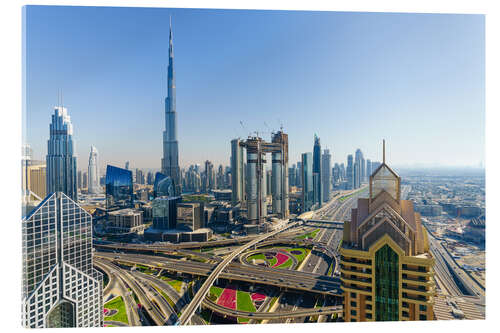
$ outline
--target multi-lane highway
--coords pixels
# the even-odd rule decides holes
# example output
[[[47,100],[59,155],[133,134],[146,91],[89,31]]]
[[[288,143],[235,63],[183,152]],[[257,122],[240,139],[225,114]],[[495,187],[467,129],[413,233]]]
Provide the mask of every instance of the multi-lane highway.
[[[125,304],[126,311],[128,319],[130,326],[141,326],[141,322],[139,314],[137,309],[137,305],[134,300],[131,294],[127,289],[125,283],[120,276],[119,268],[111,263],[107,261],[99,260],[98,258],[94,258],[94,264],[102,270],[109,278],[109,280],[106,291],[107,293],[103,294],[105,299],[110,296],[112,292],[116,290],[117,294],[121,296]]]
[[[288,321],[302,322],[311,315],[338,313],[339,307],[333,307],[322,309],[314,308],[317,298],[314,294],[340,295],[341,291],[338,278],[326,276],[332,264],[336,264],[336,249],[343,234],[338,226],[326,221],[305,223],[304,227],[294,228],[297,223],[292,223],[287,226],[287,231],[279,230],[263,235],[243,237],[237,239],[223,240],[190,244],[135,245],[127,244],[97,244],[98,249],[117,250],[137,253],[122,253],[96,252],[96,256],[111,261],[132,264],[140,264],[166,270],[208,277],[196,293],[190,303],[179,308],[171,306],[155,289],[166,290],[161,286],[162,280],[136,272],[121,272],[123,278],[145,305],[151,317],[157,325],[172,322],[180,311],[181,314],[176,323],[183,325],[191,322],[200,324],[195,312],[202,303],[208,308],[214,310],[219,306],[205,298],[211,285],[219,277],[226,279],[275,286],[284,292],[279,298],[279,302],[274,307],[275,313],[262,312],[258,315],[247,313],[235,313],[231,315],[259,319],[282,321],[284,317]],[[314,248],[301,266],[301,271],[278,269],[237,263],[232,261],[248,249],[258,246],[277,244],[278,243],[289,243],[295,245],[308,245]],[[360,192],[356,192],[353,196],[339,202],[340,194],[326,204],[318,211],[310,213],[307,217],[335,220],[341,220],[348,216],[347,212],[353,205]],[[214,247],[228,245],[240,245],[230,253],[223,259],[219,256],[189,250],[189,248]],[[198,257],[204,260],[180,260],[144,254],[142,253],[163,252],[184,255],[188,257]],[[292,239],[300,232],[311,231],[318,227],[321,229],[314,241]],[[343,195],[351,194],[355,191],[341,193]],[[152,299],[149,303],[141,297]],[[219,313],[228,309],[216,309]],[[275,237],[280,232],[282,237]],[[176,303],[181,301],[177,298]]]
[[[467,273],[463,269],[458,266],[443,246],[439,240],[434,237],[431,233],[428,233],[429,237],[428,238],[431,252],[436,260],[435,266],[436,278],[439,286],[443,292],[452,296],[471,296],[484,297],[485,293],[484,289],[469,277]]]
[[[243,245],[225,258],[222,262],[218,263],[197,292],[190,303],[182,314],[179,319],[178,324],[183,325],[189,323],[192,316],[199,307],[200,307],[201,303],[209,291],[209,289],[224,269],[237,257],[243,252],[258,243],[283,231],[285,229],[280,229],[260,236],[253,240]],[[294,227],[297,223],[290,223],[286,228],[290,228]]]

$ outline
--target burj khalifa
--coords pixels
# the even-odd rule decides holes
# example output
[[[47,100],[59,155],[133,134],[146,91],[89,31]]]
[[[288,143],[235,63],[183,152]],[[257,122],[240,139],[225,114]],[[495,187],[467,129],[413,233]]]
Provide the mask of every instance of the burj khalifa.
[[[177,121],[175,87],[175,73],[173,65],[174,56],[173,45],[172,25],[170,19],[169,48],[168,54],[169,60],[167,78],[167,96],[165,99],[165,130],[163,133],[163,156],[161,164],[162,173],[171,178],[174,183],[174,191],[176,196],[181,195],[181,189],[178,146],[177,135]]]

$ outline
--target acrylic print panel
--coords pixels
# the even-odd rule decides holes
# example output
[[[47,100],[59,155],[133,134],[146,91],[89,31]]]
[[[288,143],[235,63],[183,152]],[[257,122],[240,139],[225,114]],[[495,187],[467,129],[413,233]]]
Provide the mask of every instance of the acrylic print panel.
[[[25,328],[297,323],[485,319],[484,46],[484,15],[473,15],[100,7],[28,6],[24,8],[26,113],[22,165],[23,212],[21,225],[23,237],[22,318]]]

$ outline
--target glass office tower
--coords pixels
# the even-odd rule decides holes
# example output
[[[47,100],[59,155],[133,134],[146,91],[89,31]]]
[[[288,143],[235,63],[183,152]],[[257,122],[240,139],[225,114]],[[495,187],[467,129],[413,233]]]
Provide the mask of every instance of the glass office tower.
[[[174,196],[175,192],[175,189],[174,184],[171,178],[159,172],[157,172],[155,176],[154,187],[153,186],[154,192],[154,197],[169,196]]]
[[[71,121],[66,108],[59,106],[55,107],[50,126],[50,137],[47,143],[46,168],[46,192],[49,193],[60,191],[64,193],[74,200],[77,200],[77,175],[76,156],[74,155],[73,128]]]
[[[157,230],[171,230],[177,228],[177,204],[182,201],[181,197],[157,197],[152,202],[153,228]]]
[[[50,193],[29,215],[22,219],[22,317],[23,325],[28,328],[71,327],[102,327],[103,321],[102,274],[93,268],[92,249],[92,216],[62,192]]]
[[[302,213],[310,210],[314,203],[313,200],[314,196],[313,179],[313,172],[312,153],[303,153],[302,158],[301,168],[302,174]]]
[[[323,200],[323,178],[321,164],[321,149],[320,138],[315,135],[314,137],[313,158],[313,176],[314,196],[313,201],[314,199],[314,204],[318,204],[318,207],[321,207]]]
[[[106,208],[108,211],[126,208],[133,208],[133,192],[132,171],[108,165],[106,171]]]

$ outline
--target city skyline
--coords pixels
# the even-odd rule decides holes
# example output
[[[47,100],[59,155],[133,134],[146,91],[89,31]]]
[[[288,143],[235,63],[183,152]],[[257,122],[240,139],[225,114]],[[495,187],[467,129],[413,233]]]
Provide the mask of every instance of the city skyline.
[[[160,168],[161,138],[164,110],[161,104],[166,95],[166,70],[168,63],[168,19],[171,14],[176,37],[176,72],[179,89],[177,93],[180,167],[211,160],[216,165],[229,165],[230,141],[237,137],[244,138],[255,129],[267,140],[271,137],[268,128],[276,131],[282,123],[290,138],[290,166],[300,160],[301,152],[312,152],[312,139],[315,132],[332,154],[332,163],[346,163],[347,156],[359,148],[372,160],[379,160],[379,141],[384,137],[391,143],[390,158],[395,167],[404,164],[477,166],[484,161],[484,17],[480,15],[409,14],[208,10],[73,7],[28,7],[27,12],[27,73],[30,83],[27,88],[27,142],[33,147],[35,159],[44,159],[44,143],[48,136],[46,126],[59,88],[63,85],[64,103],[72,117],[79,171],[83,169],[89,145],[96,145],[100,152],[100,170],[108,163],[121,167],[130,159],[132,168]],[[40,25],[44,20],[56,17],[74,22],[65,33]],[[204,32],[189,30],[191,20],[200,20],[208,26]],[[121,29],[135,29],[135,35],[111,39]],[[299,85],[294,80],[308,83],[299,101],[295,96]],[[74,82],[74,65],[79,65],[82,76]],[[446,141],[447,151],[436,150],[436,143]],[[133,17],[136,22],[145,22],[140,27],[125,23]],[[308,111],[304,118],[304,108],[313,110],[338,109],[342,111]],[[66,55],[71,61],[60,63],[59,54]],[[52,80],[42,74],[46,71],[55,71]],[[263,51],[269,52],[258,61],[253,58]],[[100,57],[110,68],[99,75],[105,64],[98,61]],[[222,56],[234,61],[209,61]],[[129,55],[128,48],[133,45],[140,49]],[[282,57],[279,69],[275,69],[278,54]],[[223,28],[228,25],[235,26],[232,34]],[[237,40],[242,36],[248,37],[247,44]],[[279,42],[284,49],[277,50],[273,42]],[[214,73],[218,68],[221,72],[214,83]],[[137,112],[137,105],[148,108],[143,112]],[[91,18],[97,23],[92,27],[87,27]],[[306,59],[310,65],[297,68]],[[398,31],[387,31],[397,23]],[[290,32],[301,38],[290,40]],[[72,44],[64,41],[70,37],[76,41]],[[249,97],[253,89],[259,98]],[[123,83],[118,86],[111,85],[119,79]],[[447,87],[439,97],[434,91],[443,91],[443,86]],[[391,62],[397,54],[400,62]],[[295,47],[298,54],[287,52]],[[373,53],[370,58],[360,51]],[[102,46],[99,55],[93,51]],[[404,74],[413,74],[404,81]],[[261,79],[261,86],[252,85]],[[466,55],[456,53],[467,49]],[[130,93],[139,86],[140,92]],[[221,11],[232,14],[220,16]],[[217,90],[219,94],[205,95]],[[386,37],[377,36],[377,30]],[[102,35],[93,34],[101,29]]]

